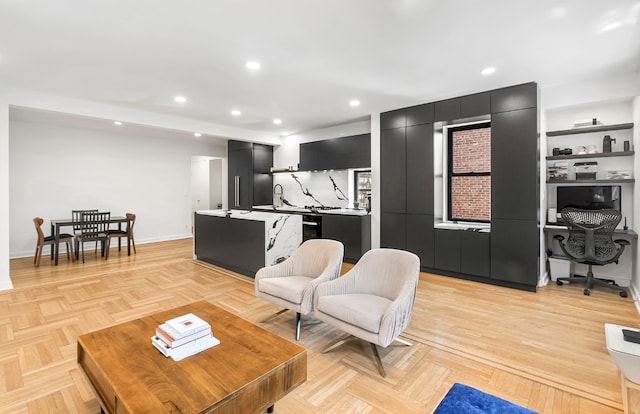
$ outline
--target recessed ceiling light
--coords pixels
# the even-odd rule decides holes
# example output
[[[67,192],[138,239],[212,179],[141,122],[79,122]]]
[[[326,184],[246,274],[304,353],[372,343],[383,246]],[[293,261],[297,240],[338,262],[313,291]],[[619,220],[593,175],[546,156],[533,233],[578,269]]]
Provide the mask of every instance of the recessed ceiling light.
[[[277,125],[278,125],[282,124],[282,120],[280,119],[276,119],[278,118],[274,119],[273,118],[273,123]]]
[[[255,61],[247,61],[245,65],[247,69],[256,70],[260,69],[261,66],[259,62]]]
[[[113,123],[116,125],[120,126],[121,124],[122,126],[122,122],[120,121],[114,121]]]
[[[241,115],[241,111],[239,110],[232,110],[231,113],[233,116],[239,116]]]
[[[196,131],[193,135],[195,136],[193,137],[201,137],[202,135],[201,133],[197,132]]]
[[[175,102],[181,103],[185,103],[187,99],[183,96],[175,96],[174,99]]]
[[[496,70],[496,68],[494,67],[488,67],[484,69],[481,72],[482,75],[488,75],[493,74]]]
[[[360,101],[354,99],[349,102],[349,105],[352,107],[356,107],[360,106]]]

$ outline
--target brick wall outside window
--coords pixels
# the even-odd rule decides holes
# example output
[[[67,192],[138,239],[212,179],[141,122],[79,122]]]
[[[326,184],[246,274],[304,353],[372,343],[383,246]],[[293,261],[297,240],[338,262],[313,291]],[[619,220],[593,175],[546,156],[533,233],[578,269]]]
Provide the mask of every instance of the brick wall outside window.
[[[451,217],[459,219],[489,221],[491,217],[491,176],[453,176],[451,182],[450,196],[451,204]],[[485,173],[491,171],[491,130],[489,126],[481,128],[453,131],[452,148],[453,153],[452,166],[453,173]]]

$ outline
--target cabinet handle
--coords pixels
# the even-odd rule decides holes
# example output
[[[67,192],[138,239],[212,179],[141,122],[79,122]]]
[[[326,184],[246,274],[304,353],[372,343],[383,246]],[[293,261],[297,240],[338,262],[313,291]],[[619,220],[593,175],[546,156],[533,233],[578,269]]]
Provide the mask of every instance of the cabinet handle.
[[[234,180],[234,197],[235,207],[239,207],[240,205],[240,176],[235,175]]]

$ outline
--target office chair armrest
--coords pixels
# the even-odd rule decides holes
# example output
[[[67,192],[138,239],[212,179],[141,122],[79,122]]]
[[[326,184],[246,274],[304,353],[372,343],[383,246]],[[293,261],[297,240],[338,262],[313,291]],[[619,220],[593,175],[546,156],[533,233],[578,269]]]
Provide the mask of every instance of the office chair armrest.
[[[614,240],[614,243],[618,243],[617,244],[626,246],[630,245],[630,242],[627,240],[622,239],[621,239]]]
[[[557,234],[552,237],[556,240],[563,241],[565,237],[563,235]]]

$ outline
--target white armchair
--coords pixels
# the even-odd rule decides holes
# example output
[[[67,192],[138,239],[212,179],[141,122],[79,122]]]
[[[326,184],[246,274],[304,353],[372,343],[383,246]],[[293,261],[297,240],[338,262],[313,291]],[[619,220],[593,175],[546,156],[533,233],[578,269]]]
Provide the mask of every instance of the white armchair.
[[[416,295],[420,269],[419,258],[413,253],[392,249],[374,249],[365,253],[353,268],[340,278],[318,285],[314,297],[314,317],[347,333],[370,343],[380,373],[384,378],[386,374],[378,353],[377,345],[386,347],[396,340],[406,345],[412,345],[397,338],[407,327],[411,318]],[[328,352],[352,338],[341,339],[323,351]]]
[[[278,264],[262,268],[256,273],[254,288],[256,297],[286,308],[263,321],[264,322],[288,310],[294,310],[296,314],[296,340],[299,340],[300,334],[301,315],[311,314],[313,310],[313,296],[316,286],[321,283],[329,281],[338,277],[341,269],[344,251],[344,247],[341,242],[327,239],[312,239],[304,242],[289,258]]]

